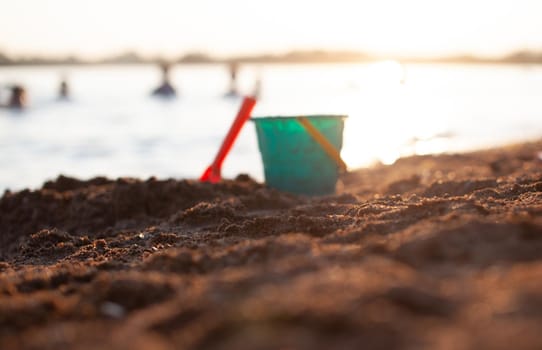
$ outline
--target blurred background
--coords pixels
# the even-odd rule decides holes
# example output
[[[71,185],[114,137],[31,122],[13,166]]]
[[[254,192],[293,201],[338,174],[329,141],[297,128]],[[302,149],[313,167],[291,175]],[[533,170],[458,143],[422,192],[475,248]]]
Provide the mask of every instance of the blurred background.
[[[21,0],[0,2],[0,190],[34,188],[61,174],[83,178],[110,176],[196,178],[210,164],[237,111],[243,95],[258,95],[254,116],[326,114],[347,114],[342,155],[352,168],[378,163],[391,163],[401,156],[472,150],[542,137],[542,29],[540,22],[542,3],[538,0],[463,0],[445,1],[413,0],[347,1],[149,0]],[[224,165],[223,175],[230,178],[242,172],[263,181],[263,173],[253,124],[246,126]]]

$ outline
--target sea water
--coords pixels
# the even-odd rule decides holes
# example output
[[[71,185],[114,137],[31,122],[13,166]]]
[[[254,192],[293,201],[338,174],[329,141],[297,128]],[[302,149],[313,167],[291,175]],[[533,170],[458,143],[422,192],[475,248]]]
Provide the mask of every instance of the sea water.
[[[45,181],[61,174],[85,179],[96,176],[119,177],[197,178],[211,162],[241,103],[240,98],[223,98],[229,86],[227,65],[183,65],[173,67],[171,81],[178,90],[179,98],[166,100],[151,97],[149,92],[160,83],[160,70],[153,65],[122,65],[118,66],[68,66],[0,67],[0,86],[16,83],[26,86],[30,104],[27,110],[19,112],[0,109],[0,190],[38,187]],[[366,166],[374,162],[390,163],[404,155],[464,151],[542,137],[542,65],[461,65],[399,64],[395,60],[362,64],[246,65],[240,68],[238,86],[242,93],[251,94],[259,78],[261,82],[261,95],[252,115],[349,114],[346,122],[342,155],[351,168]],[[245,172],[258,180],[264,179],[254,126],[247,124],[224,164],[222,176],[230,178]],[[61,78],[66,78],[70,87],[71,98],[66,102],[57,98]],[[9,90],[0,87],[0,102],[8,97]]]

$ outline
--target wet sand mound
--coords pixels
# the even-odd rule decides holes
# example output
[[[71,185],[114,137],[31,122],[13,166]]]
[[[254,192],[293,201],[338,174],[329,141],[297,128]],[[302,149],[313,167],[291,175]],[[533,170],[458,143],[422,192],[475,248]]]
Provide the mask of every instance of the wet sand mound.
[[[94,179],[83,181],[62,176],[35,191],[5,192],[0,201],[0,349],[150,349],[327,349],[331,348],[352,349],[527,349],[542,348],[542,194],[542,142],[466,154],[410,157],[391,165],[359,170],[345,175],[341,192],[331,197],[309,198],[273,191],[245,176],[216,185],[187,180]]]

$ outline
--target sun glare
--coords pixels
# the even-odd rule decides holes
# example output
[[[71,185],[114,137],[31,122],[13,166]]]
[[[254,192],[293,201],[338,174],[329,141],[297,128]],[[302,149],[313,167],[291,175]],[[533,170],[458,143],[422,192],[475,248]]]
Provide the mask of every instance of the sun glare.
[[[345,131],[345,140],[342,154],[349,165],[353,167],[365,166],[376,161],[389,165],[400,157],[416,154],[438,153],[446,150],[450,141],[449,118],[454,112],[449,100],[445,101],[426,86],[438,86],[439,80],[429,75],[424,78],[423,85],[418,82],[418,75],[409,80],[407,76],[407,67],[397,61],[387,60],[351,68],[355,77],[356,90],[342,103],[347,106],[349,117]]]

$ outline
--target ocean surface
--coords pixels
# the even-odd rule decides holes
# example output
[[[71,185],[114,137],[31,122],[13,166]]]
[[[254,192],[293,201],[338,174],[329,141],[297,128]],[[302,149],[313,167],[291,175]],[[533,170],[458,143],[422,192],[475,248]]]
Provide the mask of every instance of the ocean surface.
[[[229,85],[227,67],[220,65],[186,65],[173,67],[172,81],[180,96],[172,101],[150,97],[150,91],[160,83],[160,70],[153,65],[109,66],[0,67],[0,102],[8,98],[8,91],[4,86],[18,82],[27,88],[30,105],[23,113],[0,108],[0,190],[11,189],[36,188],[61,174],[85,179],[100,175],[111,177],[197,178],[211,162],[239,107],[241,99],[223,97]],[[376,162],[391,163],[401,156],[472,150],[542,137],[542,65],[454,65],[400,64],[392,60],[374,63],[339,65],[243,65],[239,72],[239,90],[248,94],[253,91],[257,79],[261,79],[261,97],[253,112],[253,116],[328,114],[347,114],[342,155],[352,169]],[[245,172],[258,180],[263,180],[263,172],[253,123],[248,123],[243,130],[223,168],[223,177],[232,177]],[[69,101],[58,100],[57,93],[62,76],[68,79],[72,96]]]

